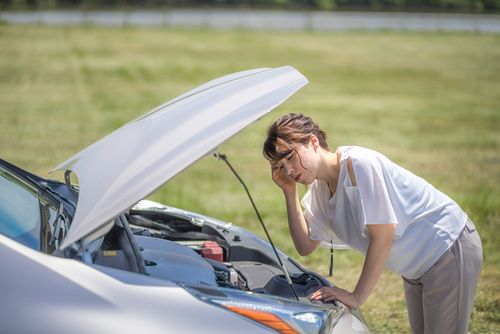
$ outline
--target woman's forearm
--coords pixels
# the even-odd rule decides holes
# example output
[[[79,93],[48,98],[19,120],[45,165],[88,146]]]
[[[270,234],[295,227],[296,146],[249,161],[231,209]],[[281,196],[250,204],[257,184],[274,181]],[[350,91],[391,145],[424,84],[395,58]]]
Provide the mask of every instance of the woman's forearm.
[[[350,292],[344,289],[336,287],[324,287],[311,294],[310,298],[314,300],[322,300],[326,301],[337,300],[352,308],[357,308],[366,301],[376,284],[384,268],[390,252],[394,235],[394,229],[395,225],[390,224],[384,225],[372,225],[368,227],[370,234],[370,244],[368,248],[362,272],[354,292]]]
[[[309,229],[303,214],[296,189],[292,191],[285,192],[285,196],[287,211],[289,228],[295,247],[300,255],[304,256],[309,254],[316,249],[320,242],[311,240],[309,237]]]
[[[363,268],[359,280],[353,293],[358,301],[358,306],[365,302],[374,288],[384,268],[390,253],[391,248],[394,235],[394,231],[395,225],[391,224],[385,225],[372,225],[368,227],[371,240],[367,251]]]

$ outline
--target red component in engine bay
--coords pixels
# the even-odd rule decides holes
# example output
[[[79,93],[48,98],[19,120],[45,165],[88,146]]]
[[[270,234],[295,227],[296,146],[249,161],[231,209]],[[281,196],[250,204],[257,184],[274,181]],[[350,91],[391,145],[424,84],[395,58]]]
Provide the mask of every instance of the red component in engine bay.
[[[214,241],[207,241],[203,243],[201,250],[201,255],[202,257],[212,259],[218,261],[223,262],[223,249]]]

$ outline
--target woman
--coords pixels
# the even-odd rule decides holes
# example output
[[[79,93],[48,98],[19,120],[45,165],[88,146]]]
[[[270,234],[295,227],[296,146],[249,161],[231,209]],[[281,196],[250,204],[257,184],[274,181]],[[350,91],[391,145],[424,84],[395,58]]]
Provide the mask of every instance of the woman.
[[[479,236],[472,222],[456,203],[424,180],[392,162],[380,153],[364,148],[352,146],[338,147],[334,152],[329,150],[325,134],[309,117],[299,114],[288,114],[275,121],[269,129],[263,149],[264,156],[270,161],[273,181],[282,189],[286,203],[289,229],[295,246],[300,255],[305,256],[315,250],[321,242],[350,246],[365,255],[363,269],[355,288],[352,292],[336,287],[324,287],[312,294],[310,298],[323,301],[338,300],[353,309],[363,304],[371,293],[385,266],[400,274],[403,278],[410,324],[414,333],[466,333],[473,304],[475,290],[482,264],[482,248]],[[296,183],[306,184],[309,188],[300,205]]]

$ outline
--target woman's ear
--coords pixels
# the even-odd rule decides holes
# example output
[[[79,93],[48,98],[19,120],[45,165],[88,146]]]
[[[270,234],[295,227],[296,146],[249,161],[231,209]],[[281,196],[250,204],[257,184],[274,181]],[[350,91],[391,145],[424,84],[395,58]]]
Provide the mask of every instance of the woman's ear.
[[[311,137],[309,141],[313,148],[313,149],[317,150],[320,146],[319,144],[319,140],[316,135],[311,135]]]

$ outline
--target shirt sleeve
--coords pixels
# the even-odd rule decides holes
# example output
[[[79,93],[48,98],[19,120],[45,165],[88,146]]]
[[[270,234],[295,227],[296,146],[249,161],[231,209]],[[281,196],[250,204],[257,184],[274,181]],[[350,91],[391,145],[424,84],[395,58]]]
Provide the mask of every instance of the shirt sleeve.
[[[384,169],[382,161],[374,154],[365,153],[357,155],[351,156],[356,183],[359,193],[362,207],[365,219],[364,225],[381,224],[398,224],[395,212],[388,192],[384,175]]]
[[[318,211],[317,202],[314,197],[312,188],[310,188],[303,197],[301,201],[301,204],[303,208],[303,213],[308,225],[309,233],[309,238],[312,240],[322,240],[320,231],[321,227],[325,225],[325,221],[321,217]]]

